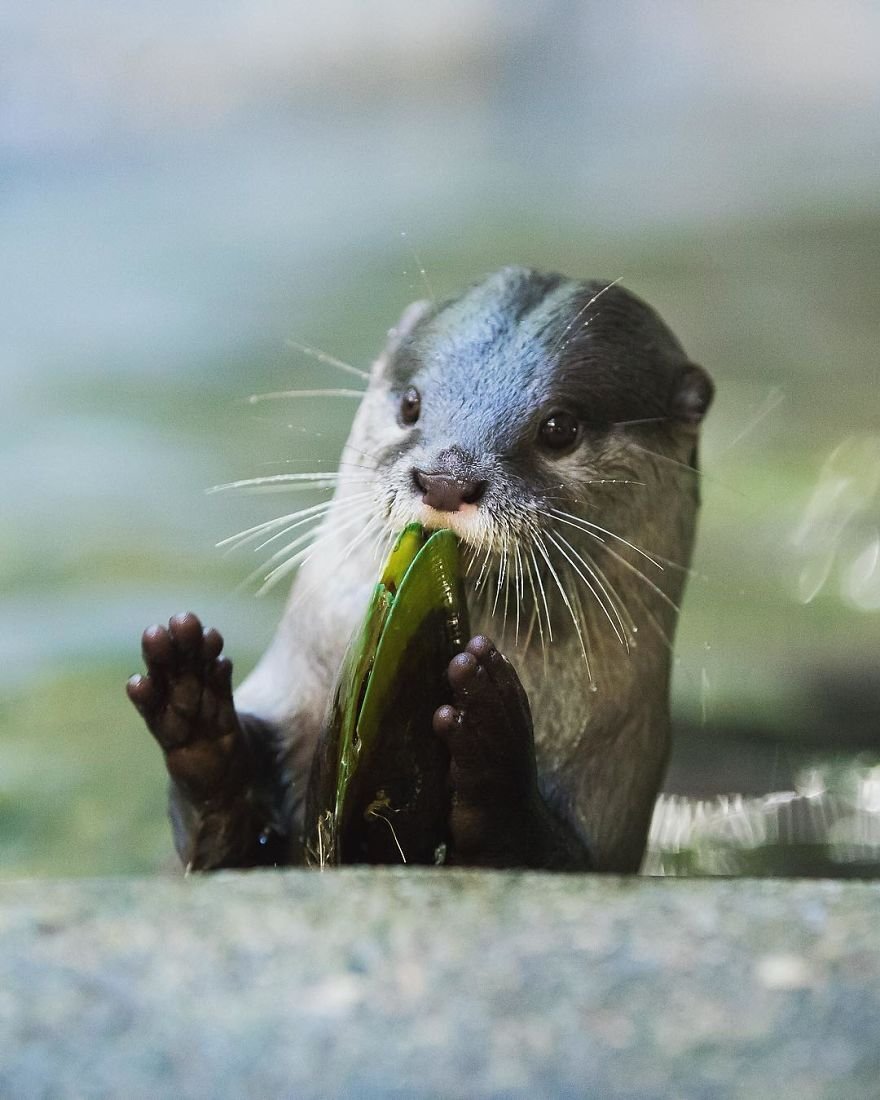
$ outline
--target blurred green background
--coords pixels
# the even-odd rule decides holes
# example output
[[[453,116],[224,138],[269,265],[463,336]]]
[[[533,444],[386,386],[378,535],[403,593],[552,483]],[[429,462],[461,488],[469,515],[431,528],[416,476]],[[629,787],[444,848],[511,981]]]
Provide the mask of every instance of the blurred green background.
[[[256,661],[280,614],[284,591],[259,599],[238,587],[256,562],[214,549],[218,539],[275,514],[283,497],[204,494],[215,483],[282,470],[333,469],[354,408],[344,400],[248,406],[250,393],[351,381],[289,348],[290,338],[366,367],[406,303],[426,293],[420,267],[439,296],[511,261],[586,277],[616,278],[653,304],[717,382],[717,401],[705,429],[702,533],[679,636],[674,705],[682,733],[670,774],[668,798],[650,870],[729,870],[728,847],[784,843],[805,811],[807,869],[823,868],[831,851],[839,874],[874,865],[878,849],[880,706],[880,401],[880,188],[880,8],[866,0],[762,4],[511,2],[261,4],[118,4],[89,0],[57,5],[12,0],[0,33],[0,193],[3,222],[0,371],[0,875],[145,872],[171,866],[161,757],[123,696],[124,679],[137,668],[143,626],[190,607],[223,630],[239,676]],[[695,830],[717,807],[708,854],[699,856]],[[746,807],[713,801],[728,791],[755,797]]]

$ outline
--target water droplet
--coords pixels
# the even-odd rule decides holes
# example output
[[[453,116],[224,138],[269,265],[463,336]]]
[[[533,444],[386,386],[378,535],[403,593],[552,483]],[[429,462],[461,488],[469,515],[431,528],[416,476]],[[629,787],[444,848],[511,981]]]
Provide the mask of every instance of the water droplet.
[[[704,648],[706,652],[707,652],[711,651],[711,647],[710,643],[708,641],[704,642]]]
[[[590,684],[589,689],[591,693],[596,693],[598,692],[598,688],[597,684],[594,682]]]
[[[638,633],[639,629],[637,625],[633,625],[632,628],[632,633],[634,634]]]

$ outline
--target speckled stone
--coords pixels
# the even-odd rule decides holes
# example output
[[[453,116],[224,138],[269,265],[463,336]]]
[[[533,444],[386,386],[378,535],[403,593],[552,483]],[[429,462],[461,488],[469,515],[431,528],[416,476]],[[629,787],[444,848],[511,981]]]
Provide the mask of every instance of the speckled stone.
[[[858,1098],[880,1096],[880,884],[738,880],[663,880],[440,871],[347,870],[330,872],[258,872],[175,879],[11,882],[0,885],[0,1097],[218,1098],[440,1096],[737,1097]]]

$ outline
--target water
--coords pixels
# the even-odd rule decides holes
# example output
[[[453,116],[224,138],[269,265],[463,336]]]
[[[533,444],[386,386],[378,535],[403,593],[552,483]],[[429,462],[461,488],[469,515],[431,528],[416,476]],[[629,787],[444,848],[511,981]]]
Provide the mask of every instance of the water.
[[[775,8],[742,26],[688,3],[657,16],[649,3],[589,9],[577,4],[454,4],[418,14],[389,1],[364,14],[355,3],[257,13],[242,3],[190,9],[72,4],[62,13],[29,3],[8,6],[0,69],[0,178],[3,226],[0,375],[0,591],[0,865],[4,874],[108,872],[161,867],[168,854],[161,761],[121,694],[144,626],[189,606],[223,629],[240,673],[256,659],[280,613],[281,591],[259,601],[235,589],[254,564],[246,555],[223,557],[213,543],[274,513],[278,499],[204,495],[208,485],[283,469],[333,468],[353,409],[348,401],[249,407],[249,393],[351,382],[285,346],[288,336],[365,367],[403,307],[429,284],[442,296],[506,261],[616,279],[652,302],[717,381],[718,398],[705,430],[702,535],[679,638],[675,707],[708,732],[735,720],[797,740],[815,724],[810,692],[830,665],[843,684],[877,655],[877,492],[857,480],[845,524],[803,538],[804,523],[834,455],[868,453],[877,445],[878,149],[880,84],[873,58],[878,15],[870,4],[815,4],[794,29]],[[830,715],[816,750],[845,741],[855,719]],[[804,572],[824,578],[805,603]]]

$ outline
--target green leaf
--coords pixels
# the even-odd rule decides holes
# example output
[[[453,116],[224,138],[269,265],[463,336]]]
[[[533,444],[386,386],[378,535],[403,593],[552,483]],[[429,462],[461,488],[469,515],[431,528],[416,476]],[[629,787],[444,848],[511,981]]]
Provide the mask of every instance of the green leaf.
[[[419,524],[405,528],[391,552],[363,620],[344,657],[316,754],[307,798],[306,843],[308,861],[318,865],[358,862],[435,863],[442,854],[449,808],[446,781],[449,761],[445,748],[430,728],[433,711],[450,697],[445,675],[449,660],[464,647],[469,632],[466,603],[460,577],[457,539],[448,529],[427,537]]]

